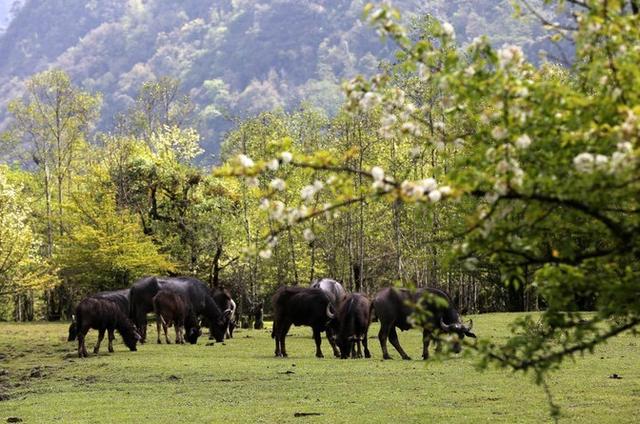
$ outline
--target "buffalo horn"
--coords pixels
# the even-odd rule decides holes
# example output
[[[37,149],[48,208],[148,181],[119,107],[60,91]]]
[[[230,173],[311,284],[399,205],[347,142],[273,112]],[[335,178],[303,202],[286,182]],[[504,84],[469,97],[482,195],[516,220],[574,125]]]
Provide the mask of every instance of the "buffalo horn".
[[[443,318],[441,318],[440,322],[440,326],[443,331],[448,332],[449,332],[451,328],[454,325],[449,325],[444,323]]]
[[[472,318],[469,322],[469,324],[467,328],[467,331],[471,331],[473,327],[473,322]]]
[[[326,312],[327,316],[329,319],[333,319],[335,318],[335,314],[331,311],[332,308],[330,303],[328,304],[327,305]]]

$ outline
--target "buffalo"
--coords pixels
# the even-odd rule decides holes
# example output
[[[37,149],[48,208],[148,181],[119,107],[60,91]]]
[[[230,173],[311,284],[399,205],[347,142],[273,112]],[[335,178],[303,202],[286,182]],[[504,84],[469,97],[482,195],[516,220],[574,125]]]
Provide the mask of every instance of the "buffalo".
[[[274,319],[272,336],[275,340],[275,357],[287,357],[285,338],[292,324],[298,326],[304,325],[312,327],[316,348],[316,357],[322,358],[321,343],[321,332],[325,331],[328,326],[335,317],[335,311],[327,294],[322,289],[295,287],[280,287],[272,297],[272,303],[274,310]]]
[[[236,303],[232,298],[230,292],[226,289],[217,288],[212,291],[212,296],[214,300],[218,306],[224,313],[229,315],[227,326],[225,333],[225,338],[229,339],[233,337],[233,332],[236,326],[235,316],[236,310]],[[211,334],[210,333],[210,338],[213,338]]]
[[[326,278],[313,282],[310,287],[323,290],[328,297],[334,309],[337,311],[347,295],[346,291],[340,283],[331,279]],[[327,328],[326,332],[327,338],[334,352],[334,356],[339,357],[340,353],[336,346],[336,339],[333,328]]]
[[[187,341],[192,344],[197,343],[197,340],[201,333],[195,316],[181,296],[169,290],[164,289],[159,291],[153,299],[154,312],[156,316],[157,334],[157,343],[161,344],[160,333],[160,327],[162,326],[165,338],[167,344],[171,344],[167,334],[167,328],[173,325],[176,333],[176,343],[184,344],[185,336],[185,331]]]
[[[91,328],[95,329],[99,331],[98,340],[94,350],[95,355],[99,353],[100,345],[104,337],[105,331],[108,331],[108,348],[109,352],[113,352],[114,330],[117,330],[121,335],[126,346],[132,351],[136,351],[136,345],[140,338],[134,325],[116,303],[107,299],[96,297],[87,297],[78,304],[75,311],[77,328],[78,350],[78,356],[82,358],[88,356],[85,344],[85,339],[86,335]]]
[[[144,277],[133,284],[130,294],[130,316],[135,323],[142,331],[141,335],[144,341],[146,337],[147,314],[153,311],[153,299],[160,290],[165,289],[180,295],[195,316],[201,316],[206,318],[210,330],[216,341],[223,342],[230,314],[230,311],[222,312],[214,300],[207,286],[200,280],[190,277],[154,277]]]
[[[468,327],[462,323],[459,314],[453,306],[449,295],[441,290],[433,288],[423,288],[412,292],[406,289],[384,288],[377,293],[373,301],[373,308],[380,322],[381,326],[378,336],[384,359],[391,359],[386,346],[387,337],[403,359],[409,360],[410,358],[401,347],[396,331],[396,327],[403,331],[408,330],[413,326],[409,319],[416,309],[417,305],[426,312],[426,319],[421,324],[423,328],[423,359],[428,359],[429,354],[428,350],[431,336],[433,332],[457,334],[457,338],[453,342],[453,350],[456,354],[461,350],[460,341],[466,336],[473,338],[477,337],[471,332],[473,321]]]
[[[358,293],[347,295],[337,312],[337,317],[333,324],[336,336],[336,341],[340,351],[340,356],[343,360],[349,357],[356,358],[362,358],[362,346],[364,346],[364,358],[370,358],[371,357],[368,347],[367,335],[370,322],[370,315],[371,303],[365,295]]]
[[[115,303],[122,310],[124,314],[128,316],[129,312],[129,295],[130,289],[119,289],[121,290],[109,291],[105,291],[94,294],[90,296],[109,300]],[[68,333],[68,342],[76,340],[77,334],[77,325],[75,315],[72,318],[72,322],[69,327]]]

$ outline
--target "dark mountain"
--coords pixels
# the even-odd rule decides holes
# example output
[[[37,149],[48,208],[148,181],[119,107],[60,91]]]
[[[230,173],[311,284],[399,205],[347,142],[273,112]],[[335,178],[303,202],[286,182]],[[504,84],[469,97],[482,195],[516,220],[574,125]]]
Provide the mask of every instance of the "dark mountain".
[[[230,116],[241,117],[277,107],[292,108],[304,99],[331,112],[335,111],[341,100],[340,81],[358,73],[370,74],[376,70],[380,59],[391,57],[392,47],[381,43],[374,31],[361,21],[362,10],[367,1],[327,0],[161,0],[26,0],[0,40],[0,122],[6,117],[6,102],[20,95],[23,82],[34,73],[53,67],[66,70],[76,83],[87,89],[104,93],[102,129],[109,129],[115,113],[129,107],[142,83],[166,75],[180,79],[185,93],[190,95],[198,105],[198,117],[210,151],[216,151],[219,135],[231,125]],[[415,0],[399,0],[393,3],[404,12],[406,19],[428,13],[452,22],[463,45],[478,34],[490,33],[498,44],[508,42],[522,44],[530,56],[535,56],[542,43],[539,25],[511,19],[512,9],[508,0],[440,0],[427,2]]]

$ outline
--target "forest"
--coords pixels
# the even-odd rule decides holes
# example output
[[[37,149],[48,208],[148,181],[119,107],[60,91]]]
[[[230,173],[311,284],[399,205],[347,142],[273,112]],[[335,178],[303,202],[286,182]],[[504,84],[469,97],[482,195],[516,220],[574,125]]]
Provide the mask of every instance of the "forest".
[[[225,287],[236,301],[240,326],[252,327],[256,307],[272,315],[271,298],[280,286],[307,286],[322,278],[336,279],[349,291],[373,295],[383,287],[432,287],[444,290],[463,316],[501,312],[536,312],[517,315],[503,337],[464,341],[478,355],[480,367],[494,366],[531,373],[548,394],[547,373],[628,331],[635,335],[640,324],[640,163],[640,2],[633,0],[519,1],[490,8],[478,1],[463,14],[467,1],[432,1],[432,13],[423,13],[410,2],[368,3],[335,1],[217,2],[213,8],[200,2],[84,2],[87,15],[73,30],[51,35],[51,45],[34,43],[29,25],[19,24],[27,12],[44,17],[61,2],[26,1],[0,40],[0,103],[4,102],[0,151],[0,319],[7,321],[69,321],[79,300],[92,293],[129,287],[138,279],[151,275],[196,277],[212,288]],[[294,6],[297,21],[307,16],[309,25],[293,25],[283,17]],[[491,34],[504,18],[516,31]],[[22,39],[31,53],[8,47]],[[552,416],[560,413],[549,394]],[[429,313],[418,309],[415,323]],[[172,41],[159,48],[159,37]],[[81,42],[72,48],[65,37]],[[30,76],[28,69],[47,68]]]

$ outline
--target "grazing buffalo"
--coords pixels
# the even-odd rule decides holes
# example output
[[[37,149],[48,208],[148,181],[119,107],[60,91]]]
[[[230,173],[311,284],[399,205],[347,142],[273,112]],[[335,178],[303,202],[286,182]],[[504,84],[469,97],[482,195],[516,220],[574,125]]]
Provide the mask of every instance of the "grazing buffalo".
[[[337,312],[337,317],[333,324],[335,331],[337,344],[340,350],[340,358],[345,359],[351,355],[352,358],[362,358],[362,345],[364,345],[364,355],[367,359],[371,357],[368,347],[367,335],[370,322],[370,315],[371,303],[365,295],[358,293],[347,295]]]
[[[275,355],[279,357],[287,357],[285,338],[292,324],[299,326],[303,325],[312,327],[316,348],[316,357],[323,357],[321,349],[321,332],[325,330],[335,317],[335,310],[332,305],[329,298],[323,290],[314,288],[290,287],[280,287],[271,299],[274,310],[274,319],[272,335],[276,342]]]
[[[167,328],[173,325],[176,333],[176,343],[180,344],[184,344],[185,336],[185,331],[187,341],[192,344],[196,344],[197,340],[201,333],[195,316],[181,296],[169,290],[164,289],[159,291],[153,299],[154,312],[156,316],[157,334],[157,343],[161,344],[160,333],[160,326],[162,325],[166,342],[167,344],[171,344],[167,334]]]
[[[338,310],[347,295],[346,291],[340,283],[331,279],[325,278],[312,283],[310,287],[323,290],[330,300],[334,310]],[[327,328],[326,332],[327,338],[334,352],[334,356],[339,357],[340,353],[336,347],[335,336],[333,328]]]
[[[254,329],[259,330],[263,329],[264,327],[264,322],[263,318],[264,314],[263,308],[263,304],[264,303],[260,302],[253,307],[254,325]]]
[[[130,289],[120,289],[122,290],[108,291],[100,292],[89,296],[99,298],[110,300],[115,303],[122,310],[124,314],[128,316],[129,312],[129,295]],[[77,334],[77,325],[75,315],[72,318],[72,322],[69,327],[68,341],[72,341],[76,340]]]
[[[126,346],[132,351],[136,351],[136,344],[140,337],[133,324],[126,315],[115,302],[103,298],[95,297],[87,297],[78,304],[75,314],[76,316],[78,347],[78,353],[79,357],[88,357],[85,345],[85,339],[86,335],[91,328],[98,330],[99,332],[97,344],[94,348],[94,353],[98,355],[101,342],[103,340],[105,331],[108,331],[108,348],[109,352],[114,352],[113,348],[114,330],[117,330],[121,335]]]
[[[423,359],[428,359],[428,350],[432,332],[449,333],[454,333],[458,336],[453,343],[453,351],[457,353],[460,351],[460,341],[466,336],[475,338],[477,336],[471,332],[473,321],[468,327],[463,324],[458,313],[454,308],[448,294],[441,290],[430,288],[417,289],[414,293],[406,289],[384,288],[378,292],[373,302],[373,307],[381,325],[378,335],[384,359],[391,359],[386,346],[387,337],[403,359],[410,359],[399,344],[396,327],[404,331],[412,328],[409,318],[415,310],[414,305],[420,304],[422,309],[430,314],[423,324]]]
[[[230,292],[226,289],[215,288],[212,293],[212,297],[218,306],[224,313],[229,315],[227,327],[225,333],[225,337],[228,339],[233,337],[233,332],[236,326],[235,316],[236,308],[236,303],[232,298]],[[213,338],[211,333],[209,338]]]
[[[230,311],[222,312],[214,300],[207,286],[200,280],[190,277],[144,277],[132,285],[130,295],[130,316],[141,331],[141,335],[144,341],[146,337],[147,314],[153,311],[153,299],[160,290],[165,289],[180,295],[195,316],[201,316],[206,318],[211,332],[214,336],[216,341],[220,342],[224,341],[224,337],[227,327]]]

